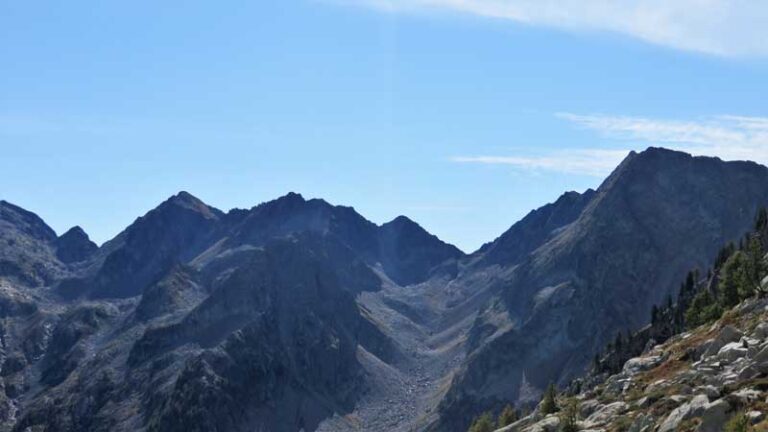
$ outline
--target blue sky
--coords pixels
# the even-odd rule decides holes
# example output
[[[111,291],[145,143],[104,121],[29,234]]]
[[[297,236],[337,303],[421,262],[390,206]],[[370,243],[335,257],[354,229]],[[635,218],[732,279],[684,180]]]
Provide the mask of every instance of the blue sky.
[[[103,242],[173,193],[185,189],[218,208],[248,207],[292,191],[350,206],[379,224],[403,213],[444,239],[469,252],[498,235],[532,209],[557,198],[563,191],[595,187],[628,150],[658,145],[731,159],[768,160],[768,60],[768,34],[759,23],[768,10],[757,2],[714,0],[648,1],[643,9],[630,1],[375,0],[251,2],[170,1],[96,2],[74,1],[0,2],[0,197],[36,212],[60,233],[78,223],[98,242]]]

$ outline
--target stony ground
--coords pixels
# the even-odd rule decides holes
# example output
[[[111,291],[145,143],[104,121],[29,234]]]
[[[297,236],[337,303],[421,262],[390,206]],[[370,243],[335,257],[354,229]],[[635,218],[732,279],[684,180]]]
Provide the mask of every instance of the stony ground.
[[[436,419],[438,403],[446,390],[455,370],[461,365],[464,355],[464,335],[471,325],[474,313],[450,326],[442,325],[445,312],[441,303],[429,303],[430,292],[445,289],[440,283],[406,287],[390,285],[378,292],[363,294],[357,301],[379,320],[378,325],[396,341],[404,355],[391,364],[386,364],[361,348],[358,357],[366,372],[365,385],[368,390],[352,413],[325,421],[319,428],[319,432],[383,431],[394,432],[414,432],[422,430],[430,422]],[[407,305],[406,311],[393,305]]]
[[[745,415],[753,431],[768,431],[768,303],[768,299],[746,301],[727,313],[717,322],[677,336],[663,344],[653,347],[641,356],[627,361],[621,372],[608,378],[605,382],[576,396],[579,430],[597,432],[670,432],[677,431],[722,432],[730,418],[736,415]],[[546,432],[559,430],[560,418],[558,414],[542,415],[536,412],[496,432]],[[568,400],[564,395],[559,402],[563,406]]]

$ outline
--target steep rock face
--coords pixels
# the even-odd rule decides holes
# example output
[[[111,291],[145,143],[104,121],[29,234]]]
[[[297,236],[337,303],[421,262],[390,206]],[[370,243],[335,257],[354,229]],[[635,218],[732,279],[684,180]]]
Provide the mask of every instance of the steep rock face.
[[[223,244],[216,247],[233,248],[247,244],[254,245],[262,244],[270,239],[282,237],[297,233],[313,233],[332,238],[349,248],[369,264],[373,266],[381,265],[385,273],[398,284],[405,285],[426,281],[434,267],[448,260],[460,258],[464,255],[461,251],[425,231],[416,223],[404,217],[397,218],[389,223],[379,226],[365,219],[350,207],[334,206],[320,199],[305,200],[300,194],[290,193],[285,196],[253,208]]]
[[[708,263],[723,242],[737,238],[750,226],[757,207],[768,203],[767,169],[751,163],[728,163],[655,149],[631,155],[597,191],[570,193],[532,213],[475,254],[465,256],[403,216],[379,227],[348,208],[292,194],[247,210],[216,211],[185,192],[171,198],[95,251],[77,231],[58,238],[35,216],[5,203],[0,224],[1,257],[17,267],[0,275],[0,381],[0,430],[7,430],[251,430],[296,431],[423,430],[428,422],[438,431],[462,431],[473,414],[509,401],[533,401],[550,380],[562,383],[581,372],[598,349],[619,330],[635,329],[649,320],[651,304],[663,302],[691,267]],[[65,239],[86,251],[75,258],[63,253]],[[60,297],[68,288],[74,294],[65,301]]]
[[[689,269],[703,266],[712,259],[721,245],[729,240],[737,240],[750,228],[758,207],[768,204],[768,169],[753,163],[725,162],[711,158],[694,158],[683,153],[653,148],[639,154],[631,154],[601,186],[576,220],[531,254],[515,268],[492,282],[492,289],[497,290],[499,302],[484,311],[475,324],[487,337],[477,347],[454,381],[443,407],[446,413],[441,430],[461,430],[468,421],[456,407],[490,407],[502,400],[533,400],[550,381],[564,383],[583,372],[594,354],[620,330],[637,329],[649,320],[651,305],[662,303],[673,291]],[[498,317],[503,313],[509,324],[499,330]]]
[[[175,326],[151,330],[137,343],[131,354],[132,363],[149,360],[171,347],[193,340],[207,349],[187,364],[161,408],[153,415],[149,430],[167,431],[197,429],[296,431],[301,429],[314,430],[322,419],[335,413],[350,412],[360,391],[360,367],[356,359],[357,343],[369,344],[383,339],[359,314],[352,295],[345,287],[357,283],[346,275],[334,272],[335,264],[309,239],[271,242],[263,251],[249,252],[249,263],[228,276],[207,300]],[[371,351],[381,351],[382,346],[369,347]]]
[[[181,192],[140,218],[108,245],[104,246],[111,251],[105,258],[99,270],[87,283],[87,290],[92,298],[121,298],[139,295],[146,287],[155,282],[174,265],[188,261],[210,245],[213,231],[223,213],[206,205],[196,198],[185,192]]]
[[[99,247],[90,240],[88,236],[81,227],[75,226],[59,237],[55,240],[56,250],[56,254],[59,260],[66,264],[77,262],[81,262],[86,260],[95,254]]]
[[[27,358],[28,364],[39,362],[43,371],[40,381],[46,397],[29,399],[13,429],[22,431],[29,427],[56,430],[254,430],[287,431],[314,430],[325,417],[350,412],[364,389],[362,373],[357,357],[359,346],[385,360],[397,355],[397,348],[359,311],[354,294],[379,281],[370,268],[342,245],[316,234],[304,234],[270,241],[262,247],[230,251],[210,261],[207,266],[194,269],[183,266],[173,267],[158,283],[146,289],[135,309],[131,300],[89,302],[51,319],[47,338],[39,352]],[[26,379],[25,364],[11,378]]]
[[[508,265],[519,262],[553,236],[561,229],[577,219],[596,194],[595,190],[589,189],[582,194],[571,191],[560,196],[557,201],[532,211],[493,242],[485,244],[476,254],[481,265]]]
[[[378,233],[379,245],[379,257],[388,276],[400,285],[408,285],[426,280],[436,266],[444,264],[448,261],[455,261],[464,255],[459,249],[442,241],[435,236],[430,234],[416,223],[404,216],[399,217],[381,226]]]
[[[178,313],[190,309],[204,299],[207,294],[206,290],[200,283],[195,269],[181,265],[174,267],[162,278],[156,283],[144,290],[135,311],[135,318],[140,321],[148,321],[155,318]]]
[[[56,239],[56,233],[36,215],[19,207],[5,201],[0,201],[0,278],[4,277],[22,285],[34,287],[45,285],[66,273],[66,270],[56,257],[52,244]]]
[[[639,356],[627,359],[615,374],[606,377],[590,385],[559,395],[557,402],[562,408],[572,402],[577,409],[575,419],[579,430],[683,431],[718,432],[731,429],[727,427],[728,422],[741,419],[744,430],[765,430],[768,426],[765,409],[767,390],[764,377],[768,371],[768,328],[765,299],[752,298],[738,305],[727,313],[727,318],[671,336],[665,343],[649,347]],[[558,423],[558,416],[544,416],[539,409],[497,432],[531,432],[539,429],[545,422]]]

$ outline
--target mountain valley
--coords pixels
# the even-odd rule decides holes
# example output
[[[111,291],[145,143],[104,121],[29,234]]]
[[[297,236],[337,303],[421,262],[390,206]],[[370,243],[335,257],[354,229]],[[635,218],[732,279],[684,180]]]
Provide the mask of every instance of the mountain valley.
[[[494,240],[469,255],[434,236],[404,215],[378,226],[351,209],[292,193],[249,209],[219,210],[182,191],[139,218],[109,242],[97,247],[78,226],[59,236],[35,214],[2,200],[0,209],[0,431],[263,431],[276,432],[419,431],[464,432],[480,411],[499,411],[505,404],[534,407],[550,382],[563,388],[587,372],[594,358],[618,333],[638,330],[649,323],[652,309],[675,296],[689,269],[709,267],[723,244],[741,239],[752,227],[758,210],[768,204],[768,168],[751,162],[729,162],[654,147],[629,155],[596,190],[564,193],[559,199],[531,212]]]

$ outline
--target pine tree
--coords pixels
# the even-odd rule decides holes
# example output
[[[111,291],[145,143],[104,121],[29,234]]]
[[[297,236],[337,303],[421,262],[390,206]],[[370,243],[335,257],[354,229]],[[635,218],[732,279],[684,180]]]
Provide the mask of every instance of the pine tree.
[[[685,292],[690,293],[694,290],[696,281],[695,280],[695,274],[693,271],[689,271],[686,277],[685,286]]]
[[[509,404],[507,404],[502,411],[499,416],[498,421],[498,429],[509,425],[517,421],[517,413],[513,407]]]
[[[734,307],[740,301],[741,293],[744,289],[743,285],[748,284],[747,269],[747,259],[745,254],[741,251],[737,251],[727,259],[721,270],[721,278],[718,287],[719,302],[726,308]]]
[[[619,331],[616,336],[614,343],[614,346],[617,352],[620,352],[622,348],[623,340],[621,331]]]
[[[760,241],[757,236],[752,236],[747,246],[746,257],[746,286],[743,287],[742,298],[746,298],[760,291],[761,280],[766,271],[765,265],[763,261],[764,252]]]
[[[659,310],[658,306],[654,304],[652,307],[651,316],[652,319],[651,320],[652,324],[654,324],[658,322],[659,316]]]
[[[688,327],[693,328],[717,319],[722,315],[722,308],[715,300],[708,290],[704,290],[695,296],[685,314],[685,320]]]
[[[490,412],[486,412],[481,415],[474,420],[468,431],[469,432],[494,432],[495,428],[492,416]]]
[[[554,383],[550,383],[545,392],[542,399],[540,407],[540,412],[544,415],[552,414],[559,410],[556,399],[557,392]]]
[[[579,430],[577,424],[577,411],[578,413],[576,402],[574,399],[570,399],[565,405],[564,409],[560,415],[560,423],[559,432],[576,432]]]
[[[593,370],[597,372],[601,372],[601,365],[600,358],[599,354],[595,354],[594,358],[593,359]]]
[[[765,230],[768,226],[768,211],[765,207],[761,207],[758,212],[755,223],[755,231],[759,233]]]

